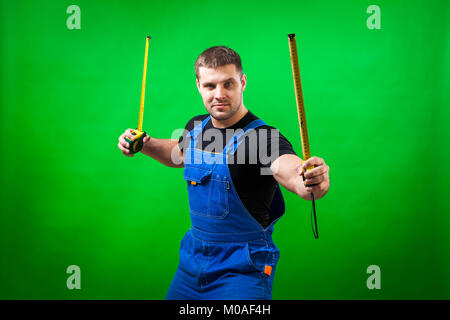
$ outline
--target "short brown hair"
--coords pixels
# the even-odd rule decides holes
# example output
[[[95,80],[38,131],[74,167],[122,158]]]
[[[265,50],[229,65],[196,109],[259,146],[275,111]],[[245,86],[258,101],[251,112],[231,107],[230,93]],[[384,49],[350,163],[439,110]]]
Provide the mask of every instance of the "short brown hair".
[[[195,71],[197,79],[199,79],[199,67],[215,68],[224,66],[230,64],[234,64],[238,72],[240,72],[240,76],[242,79],[243,72],[241,60],[239,54],[230,48],[223,46],[215,46],[207,49],[200,54],[195,63]]]

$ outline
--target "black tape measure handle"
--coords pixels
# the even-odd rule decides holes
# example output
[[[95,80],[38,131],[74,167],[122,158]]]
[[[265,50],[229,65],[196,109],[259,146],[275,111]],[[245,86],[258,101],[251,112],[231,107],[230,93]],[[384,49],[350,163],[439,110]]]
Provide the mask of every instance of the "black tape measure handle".
[[[142,150],[144,142],[143,144],[143,140],[145,136],[146,138],[146,132],[142,132],[144,133],[137,139],[131,140],[129,140],[126,136],[125,139],[129,144],[130,145],[129,148],[130,153],[134,154],[139,152]],[[136,134],[133,130],[132,135],[136,135]]]
[[[312,203],[311,216],[311,225],[314,238],[317,239],[319,238],[317,223],[317,220],[315,206],[315,201],[313,192],[310,192],[311,199]],[[303,180],[305,181],[304,173],[303,171],[302,177],[303,175]],[[304,185],[307,187],[313,186],[311,185]]]
[[[311,223],[313,234],[315,239],[318,239],[319,237],[317,224],[317,220],[315,208],[315,204],[314,195],[312,191],[311,193],[312,204],[311,217]]]

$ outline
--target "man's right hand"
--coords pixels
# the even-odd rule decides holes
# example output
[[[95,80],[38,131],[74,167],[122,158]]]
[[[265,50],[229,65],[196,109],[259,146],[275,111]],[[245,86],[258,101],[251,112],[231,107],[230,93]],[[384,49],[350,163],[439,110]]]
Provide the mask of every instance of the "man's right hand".
[[[134,140],[134,136],[132,134],[133,129],[127,129],[123,134],[119,136],[118,141],[118,147],[122,152],[125,156],[132,157],[134,156],[134,154],[130,152],[129,147],[131,146],[129,144],[125,139],[126,136],[130,141]],[[149,139],[151,138],[147,135],[146,135],[143,140],[144,145],[147,141],[151,140]]]

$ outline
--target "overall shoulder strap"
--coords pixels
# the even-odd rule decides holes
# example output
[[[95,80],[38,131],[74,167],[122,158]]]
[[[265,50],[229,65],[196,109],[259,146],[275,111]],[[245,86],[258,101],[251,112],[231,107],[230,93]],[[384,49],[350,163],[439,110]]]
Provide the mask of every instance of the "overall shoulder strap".
[[[198,136],[200,135],[204,128],[206,124],[210,119],[211,116],[209,116],[203,120],[202,123],[201,123],[196,126],[190,131],[188,135],[190,135],[191,138],[190,145],[191,148],[194,148],[198,140]]]
[[[233,155],[236,151],[238,147],[243,140],[244,139],[241,139],[244,135],[261,126],[266,125],[266,123],[260,119],[255,119],[257,120],[254,120],[241,130],[237,130],[227,144],[223,150],[223,152],[225,155],[229,153]]]

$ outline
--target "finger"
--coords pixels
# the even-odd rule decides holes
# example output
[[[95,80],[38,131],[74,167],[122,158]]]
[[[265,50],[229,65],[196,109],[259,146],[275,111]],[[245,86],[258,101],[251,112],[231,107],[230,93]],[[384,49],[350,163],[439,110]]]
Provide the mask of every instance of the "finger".
[[[126,151],[122,151],[123,155],[127,156],[128,157],[132,157],[135,155],[128,150],[124,150]]]
[[[306,179],[305,182],[306,185],[313,185],[321,183],[324,179],[325,178],[321,175],[322,176],[313,177],[315,178]]]
[[[305,188],[307,192],[312,192],[314,193],[320,191],[320,186],[321,185],[318,184],[314,185],[306,187]]]
[[[134,140],[134,135],[131,133],[135,130],[131,129],[127,129],[125,132],[126,137],[130,139],[130,140]]]
[[[119,141],[124,141],[127,143],[125,139],[125,137],[132,141],[134,138],[133,134],[132,133],[132,129],[127,129],[123,134],[119,136]]]
[[[319,166],[307,171],[305,174],[305,178],[311,178],[319,176],[325,174],[328,170],[328,166],[326,165],[319,165]]]
[[[130,154],[130,153],[129,149],[124,147],[124,146],[119,143],[118,144],[119,149],[123,152],[122,153],[126,154]]]
[[[125,137],[120,137],[119,140],[119,144],[125,148],[129,148],[130,146],[130,144],[123,138]]]
[[[306,191],[311,192],[317,193],[321,193],[322,191],[327,189],[327,184],[326,180],[325,180],[318,184],[316,184],[305,186]]]
[[[318,166],[325,163],[323,159],[318,157],[312,157],[308,159],[303,163],[303,167],[305,168],[308,168],[314,166]]]
[[[143,140],[144,143],[148,142],[150,140],[150,136],[146,135]]]

